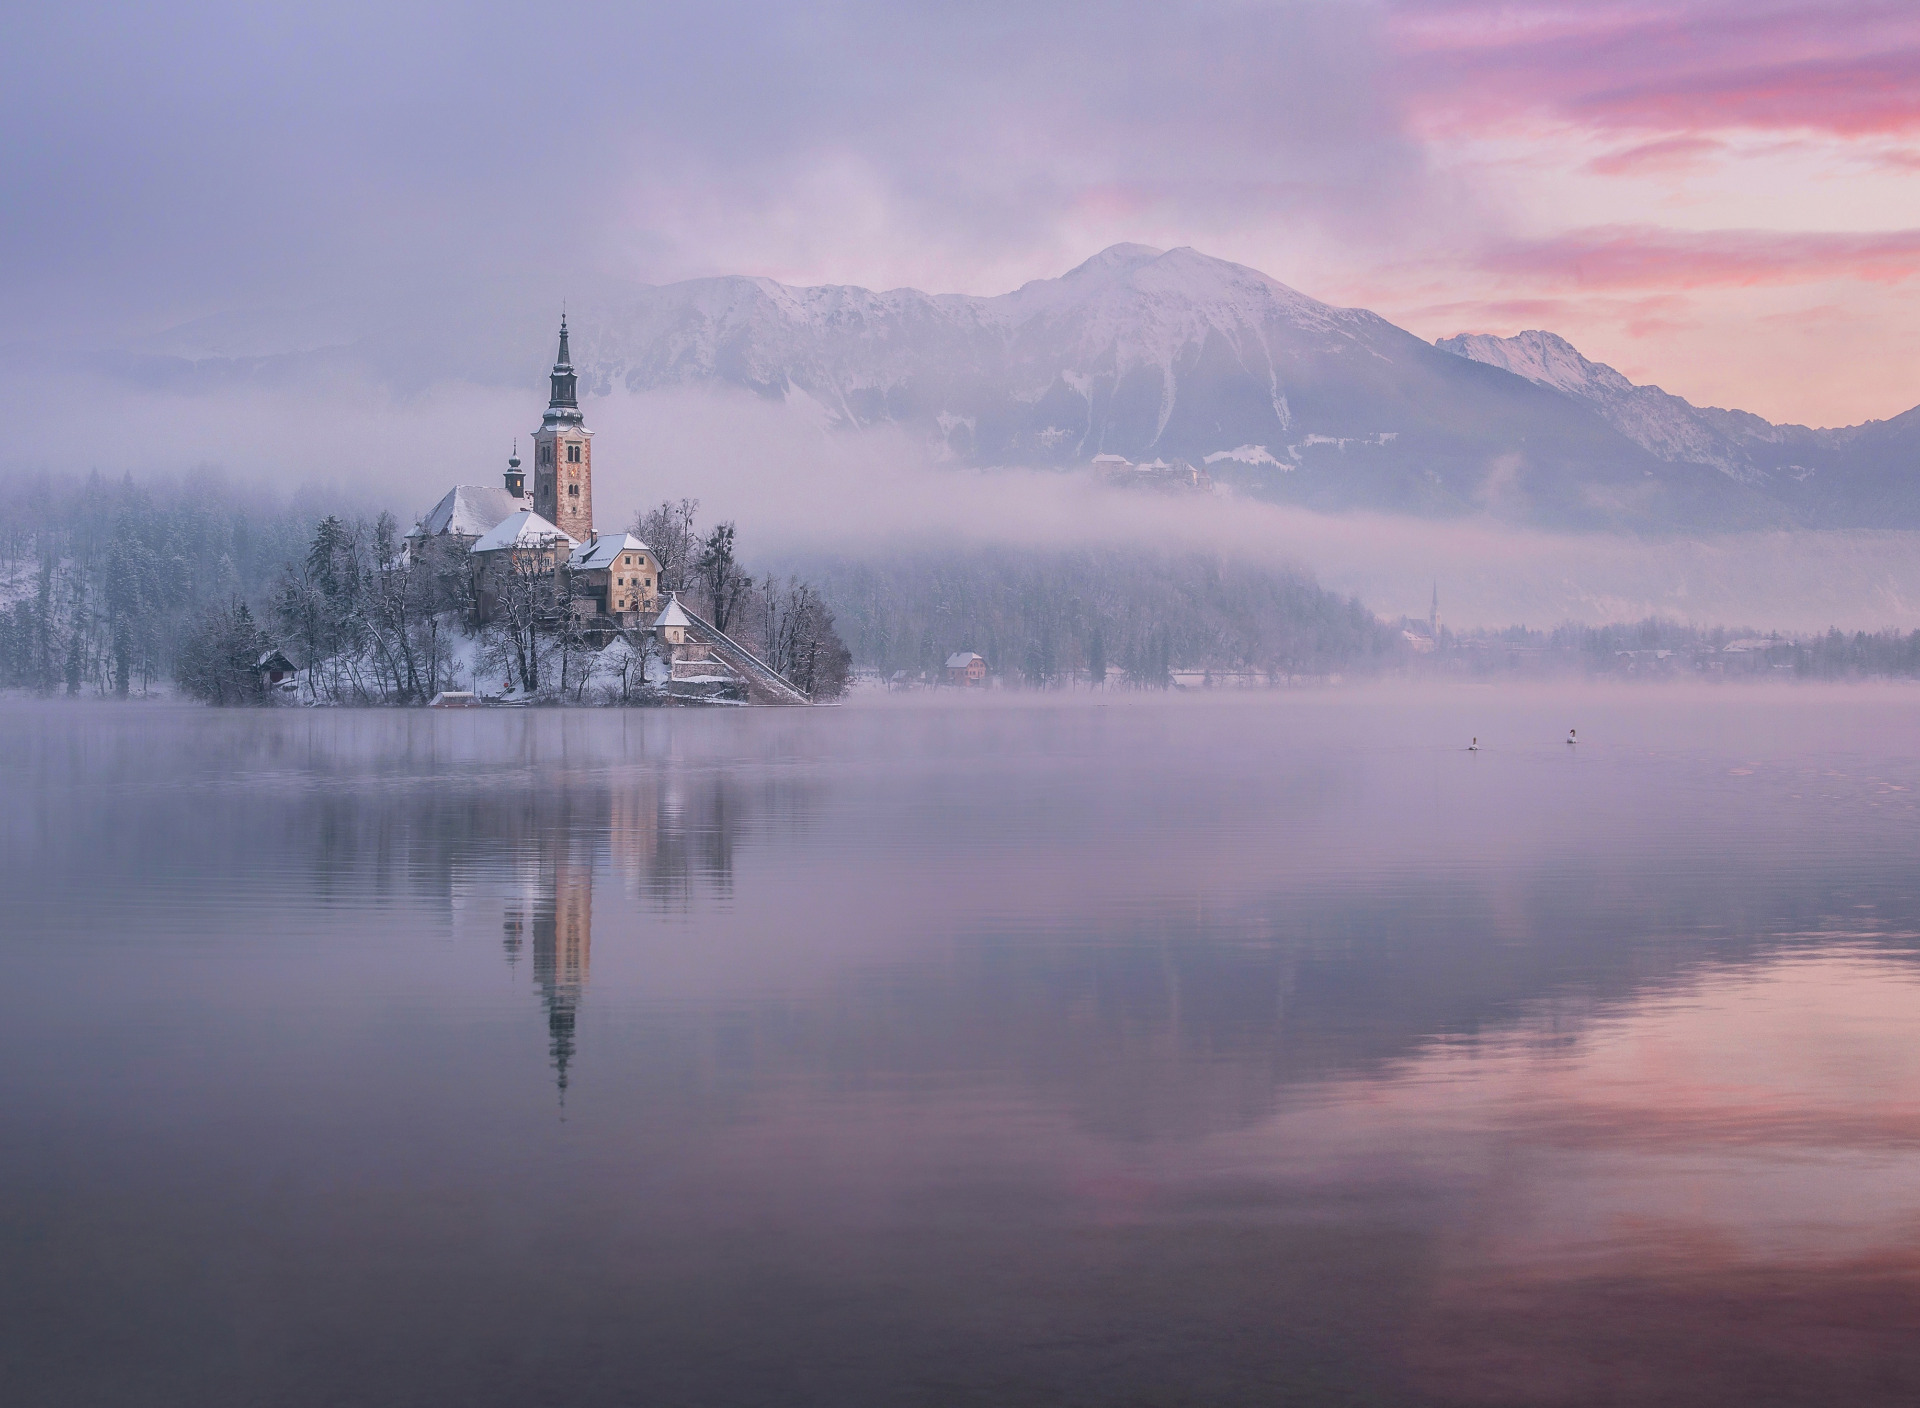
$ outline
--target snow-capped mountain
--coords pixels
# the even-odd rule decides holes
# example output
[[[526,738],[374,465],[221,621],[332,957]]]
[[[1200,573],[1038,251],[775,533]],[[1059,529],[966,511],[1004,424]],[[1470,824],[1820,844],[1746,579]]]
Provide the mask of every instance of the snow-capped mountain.
[[[964,463],[1076,463],[1100,454],[1204,460],[1251,492],[1312,504],[1446,514],[1485,508],[1553,521],[1650,524],[1708,517],[1743,523],[1776,521],[1780,509],[1746,485],[1702,465],[1661,459],[1588,405],[1519,376],[1437,348],[1368,311],[1326,305],[1254,270],[1190,250],[1117,245],[1067,273],[996,297],[789,287],[764,279],[727,276],[642,290],[581,327],[575,359],[599,389],[723,383],[817,405],[838,426],[904,425]]]
[[[1705,528],[1795,524],[1920,526],[1920,412],[1838,431],[1774,425],[1745,412],[1698,407],[1589,360],[1552,333],[1457,336],[1432,345],[1371,312],[1321,303],[1255,270],[1193,251],[1116,245],[1067,273],[994,297],[788,285],[745,275],[603,289],[575,303],[573,347],[584,393],[713,385],[807,406],[834,427],[899,426],[958,464],[1078,465],[1103,454],[1196,461],[1242,492],[1311,505],[1445,516],[1481,510],[1566,525]],[[210,318],[117,357],[114,374],[169,388],[322,374],[349,360],[409,392],[443,376],[489,385],[526,385],[531,349],[550,350],[550,311],[443,299],[426,310],[380,309],[356,329],[343,309]]]
[[[1697,406],[1658,387],[1634,384],[1612,367],[1588,360],[1561,336],[1532,329],[1507,338],[1476,333],[1441,339],[1436,345],[1459,356],[1506,370],[1544,387],[1550,387],[1593,407],[1617,430],[1666,463],[1710,465],[1734,479],[1762,490],[1803,521],[1857,525],[1920,523],[1920,408],[1883,422],[1831,429],[1772,423],[1745,411]]]
[[[1746,482],[1763,482],[1782,474],[1796,475],[1812,471],[1820,460],[1828,458],[1847,432],[1820,431],[1797,425],[1776,425],[1748,412],[1698,407],[1655,386],[1634,384],[1612,367],[1587,360],[1564,337],[1532,329],[1507,338],[1484,334],[1467,334],[1438,340],[1436,346],[1472,360],[1498,367],[1591,404],[1617,429],[1663,461],[1708,464]]]

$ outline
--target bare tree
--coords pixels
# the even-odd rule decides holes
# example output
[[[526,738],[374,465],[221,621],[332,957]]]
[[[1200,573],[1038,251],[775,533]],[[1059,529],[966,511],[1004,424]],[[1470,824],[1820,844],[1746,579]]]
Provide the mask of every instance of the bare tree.
[[[758,588],[765,616],[766,639],[764,645],[767,662],[792,684],[813,699],[836,698],[845,692],[851,669],[851,657],[834,628],[833,615],[810,585],[792,577],[783,590],[770,578]]]
[[[563,697],[570,692],[576,702],[580,702],[595,667],[598,651],[588,633],[588,616],[575,609],[576,601],[592,601],[590,597],[576,597],[572,571],[562,566],[557,594],[557,615],[550,632],[552,656],[558,663],[559,675],[557,687]]]
[[[700,502],[690,498],[683,498],[677,502],[666,501],[654,508],[636,514],[630,530],[648,546],[659,563],[659,587],[662,592],[687,590],[691,567],[699,547],[694,525]]]
[[[541,687],[542,659],[549,649],[548,628],[562,608],[554,564],[555,548],[551,545],[524,544],[490,554],[485,589],[492,597],[492,614],[487,630],[489,660],[508,669],[527,693],[537,693]]]
[[[648,676],[650,664],[657,654],[657,641],[652,631],[622,632],[611,649],[617,652],[613,664],[617,673],[619,702],[624,705],[635,703],[649,691]]]
[[[701,542],[698,556],[693,567],[693,575],[703,592],[713,625],[724,633],[753,588],[753,581],[739,566],[734,554],[735,524],[729,521],[717,525]]]

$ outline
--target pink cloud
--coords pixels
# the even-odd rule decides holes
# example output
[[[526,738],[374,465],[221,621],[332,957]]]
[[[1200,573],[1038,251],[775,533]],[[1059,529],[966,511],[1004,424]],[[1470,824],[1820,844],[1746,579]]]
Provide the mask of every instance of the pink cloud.
[[[1663,6],[1599,0],[1576,6],[1562,3],[1511,4],[1506,0],[1400,0],[1391,25],[1415,120],[1426,126],[1496,128],[1545,116],[1598,130],[1685,133],[1733,130],[1811,130],[1846,136],[1920,132],[1920,7],[1877,0],[1774,0],[1687,0]]]
[[[1600,175],[1640,174],[1644,172],[1682,170],[1697,165],[1701,159],[1724,150],[1726,144],[1709,138],[1679,135],[1605,154],[1588,163],[1587,170]]]
[[[1472,330],[1533,326],[1564,320],[1578,307],[1573,300],[1550,298],[1515,298],[1511,299],[1461,300],[1424,306],[1410,310],[1404,316],[1425,321],[1443,319]]]
[[[1684,294],[1661,293],[1638,297],[1599,296],[1574,298],[1530,297],[1467,299],[1403,310],[1399,315],[1418,325],[1450,331],[1491,331],[1506,335],[1531,327],[1544,327],[1562,331],[1601,324],[1617,325],[1633,338],[1653,337],[1698,327],[1695,302]]]
[[[1756,319],[1761,324],[1784,327],[1798,333],[1819,332],[1858,328],[1863,321],[1856,312],[1834,304],[1823,304],[1817,306],[1761,315]]]
[[[1571,112],[1606,127],[1708,130],[1738,127],[1762,130],[1812,129],[1844,136],[1891,135],[1920,130],[1920,46],[1893,53],[1851,56],[1832,60],[1780,64],[1721,74],[1688,73],[1584,95],[1568,106]]]
[[[1690,232],[1644,227],[1602,227],[1535,240],[1511,241],[1488,247],[1479,261],[1484,271],[1585,289],[1692,289],[1786,285],[1841,278],[1893,285],[1920,272],[1920,230],[1863,233],[1736,230]]]

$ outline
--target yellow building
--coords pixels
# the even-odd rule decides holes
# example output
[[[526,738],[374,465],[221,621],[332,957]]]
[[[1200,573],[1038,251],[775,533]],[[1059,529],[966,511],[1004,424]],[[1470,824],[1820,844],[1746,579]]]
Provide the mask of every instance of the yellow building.
[[[575,549],[571,559],[575,611],[607,614],[625,627],[636,623],[640,614],[657,612],[660,602],[658,562],[646,544],[630,534],[597,536]]]

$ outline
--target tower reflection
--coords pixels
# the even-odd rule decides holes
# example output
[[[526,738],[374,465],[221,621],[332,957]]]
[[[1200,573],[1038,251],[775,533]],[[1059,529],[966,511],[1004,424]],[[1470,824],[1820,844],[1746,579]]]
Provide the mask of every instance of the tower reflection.
[[[511,965],[530,941],[533,979],[547,1015],[550,1059],[559,1093],[564,1100],[575,1050],[578,1013],[590,967],[593,883],[591,853],[583,853],[572,838],[562,832],[539,863],[531,891],[523,900],[508,903],[503,920],[503,945]]]
[[[578,1019],[590,969],[595,871],[602,868],[611,882],[615,910],[627,899],[651,910],[684,910],[704,895],[729,895],[740,829],[763,812],[797,815],[804,805],[804,795],[754,795],[718,773],[689,777],[669,773],[639,778],[620,788],[568,787],[527,797],[495,818],[479,812],[520,856],[520,876],[502,911],[502,948],[511,966],[530,953],[532,977],[547,1016],[550,1059],[558,1090],[564,1100],[576,1052]]]

